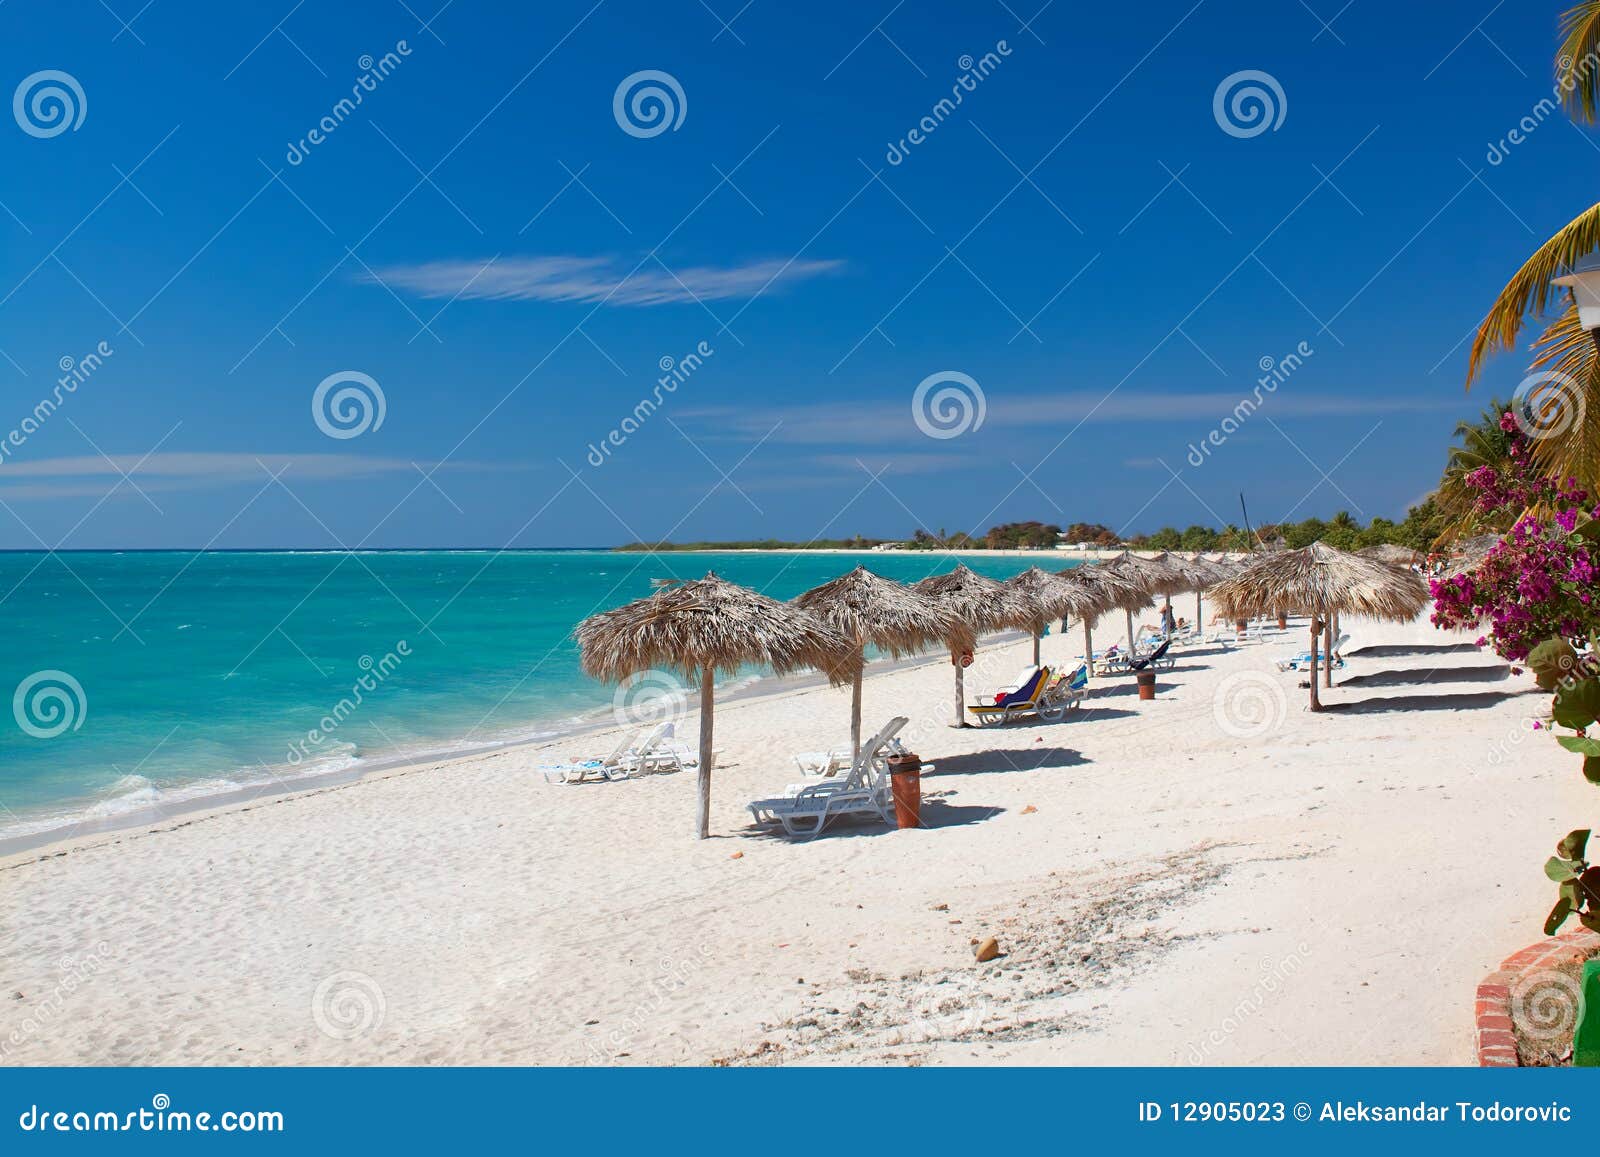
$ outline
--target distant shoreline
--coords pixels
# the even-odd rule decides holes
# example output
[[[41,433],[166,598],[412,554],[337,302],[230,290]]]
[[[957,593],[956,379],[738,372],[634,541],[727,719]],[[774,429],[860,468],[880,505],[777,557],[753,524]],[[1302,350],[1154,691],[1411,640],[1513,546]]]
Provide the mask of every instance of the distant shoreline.
[[[1164,552],[1150,548],[1113,547],[1082,550],[1075,548],[955,548],[916,549],[889,547],[690,547],[650,550],[635,550],[614,546],[540,546],[536,547],[366,547],[355,549],[316,547],[290,548],[67,548],[56,550],[13,548],[0,548],[0,556],[57,555],[132,555],[195,554],[199,555],[472,554],[599,553],[630,554],[835,554],[864,555],[881,554],[943,556],[1010,557],[1065,557],[1097,560],[1115,557],[1125,552],[1152,555]],[[1245,557],[1239,552],[1205,550],[1200,554]],[[1189,554],[1195,552],[1179,551],[1170,553]]]
[[[1120,547],[1082,549],[1061,547],[1048,549],[992,548],[941,548],[924,550],[903,548],[811,548],[799,547],[679,548],[654,552],[619,550],[616,553],[701,554],[746,554],[893,555],[938,557],[961,556],[988,557],[1037,557],[1043,559],[1064,558],[1088,561],[1099,561],[1114,558],[1125,553],[1148,556],[1164,553],[1191,554],[1191,551],[1166,552],[1148,548],[1132,548]],[[1241,552],[1215,551],[1200,551],[1206,555],[1221,555],[1230,559],[1247,557]]]

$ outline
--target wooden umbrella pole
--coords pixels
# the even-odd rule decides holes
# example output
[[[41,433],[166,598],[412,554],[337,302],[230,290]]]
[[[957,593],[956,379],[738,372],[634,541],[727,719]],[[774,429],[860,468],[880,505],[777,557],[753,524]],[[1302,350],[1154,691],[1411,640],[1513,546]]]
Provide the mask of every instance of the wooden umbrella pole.
[[[862,694],[864,679],[864,670],[858,665],[852,686],[851,731],[852,763],[859,759],[861,743]]]
[[[714,669],[708,666],[702,670],[701,688],[699,750],[697,784],[697,836],[701,839],[709,838],[709,818],[714,724],[713,707]]]
[[[1340,615],[1338,611],[1335,611],[1332,616],[1332,626],[1330,634],[1332,639],[1337,640],[1340,635]],[[1332,676],[1330,667],[1329,686],[1332,687]],[[1330,647],[1330,652],[1328,657],[1331,663],[1333,655]]]
[[[1196,593],[1196,607],[1194,629],[1197,632],[1204,632],[1204,627],[1202,595],[1198,590]]]
[[[1090,618],[1086,617],[1083,621],[1085,649],[1084,653],[1085,671],[1085,679],[1086,683],[1093,678],[1093,663],[1092,630]]]
[[[1321,710],[1321,706],[1318,693],[1318,638],[1320,625],[1314,612],[1311,617],[1310,630],[1310,711],[1317,712]]]
[[[1134,634],[1133,613],[1130,609],[1126,611],[1128,649],[1130,656],[1134,653]]]
[[[1334,631],[1333,620],[1330,615],[1324,626],[1324,653],[1323,657],[1324,687],[1332,688],[1333,651]]]
[[[965,715],[964,690],[964,668],[961,662],[961,655],[952,650],[952,661],[955,667],[955,726],[962,727],[966,726]]]

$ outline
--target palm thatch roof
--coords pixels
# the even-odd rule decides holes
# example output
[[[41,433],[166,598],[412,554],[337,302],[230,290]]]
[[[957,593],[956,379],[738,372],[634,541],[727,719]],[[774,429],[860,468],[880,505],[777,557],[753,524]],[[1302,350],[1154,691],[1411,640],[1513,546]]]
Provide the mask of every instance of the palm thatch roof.
[[[1183,576],[1187,582],[1186,591],[1199,592],[1208,588],[1225,577],[1220,569],[1202,560],[1198,557],[1188,558],[1169,553],[1162,553],[1149,560],[1166,567],[1175,573]]]
[[[896,658],[918,652],[933,643],[944,642],[953,649],[964,649],[973,643],[974,630],[953,610],[916,589],[880,576],[860,565],[843,576],[802,593],[792,602],[835,628],[858,646],[869,645]]]
[[[1189,589],[1189,578],[1171,565],[1152,559],[1147,559],[1125,551],[1102,565],[1107,569],[1128,579],[1143,590],[1148,598],[1152,596],[1169,596]]]
[[[1048,572],[1034,566],[1007,580],[1002,584],[1017,595],[1026,609],[1027,621],[1036,634],[1046,624],[1054,620],[1069,617],[1079,618],[1100,613],[1099,599],[1091,590],[1068,575]]]
[[[1238,574],[1211,589],[1213,599],[1229,617],[1247,618],[1286,611],[1319,617],[1333,613],[1404,622],[1416,617],[1428,601],[1427,589],[1418,577],[1315,541],[1305,548],[1264,555]]]
[[[1033,629],[1033,601],[1016,588],[972,571],[963,564],[958,564],[951,572],[921,580],[913,588],[936,604],[956,615],[974,634],[1009,628]],[[953,724],[958,727],[966,727],[966,699],[964,689],[964,663],[972,660],[971,654],[963,656],[959,648],[951,647],[954,670],[954,709]]]
[[[859,650],[844,634],[803,609],[764,596],[708,573],[705,578],[667,587],[647,598],[588,617],[576,629],[583,671],[599,680],[618,681],[649,668],[677,670],[693,681],[704,672],[732,674],[745,664],[758,664],[782,675],[810,667],[824,671],[835,684],[849,683],[859,662]]]
[[[1073,568],[1058,573],[1077,582],[1096,597],[1101,613],[1113,609],[1134,613],[1147,608],[1151,599],[1144,589],[1127,576],[1102,564],[1092,564]]]
[[[1488,554],[1501,540],[1501,535],[1493,533],[1488,533],[1462,540],[1456,544],[1456,549],[1460,552],[1459,556],[1452,559],[1446,571],[1446,576],[1453,576],[1475,568],[1484,561]]]
[[[1355,552],[1359,556],[1392,566],[1408,567],[1415,563],[1423,561],[1425,555],[1421,552],[1392,543],[1385,543],[1361,549]]]
[[[1030,621],[1030,607],[1026,599],[1016,590],[999,581],[977,573],[959,563],[952,571],[925,579],[911,585],[913,589],[953,613],[975,633],[1027,626]]]
[[[709,574],[703,579],[667,587],[649,597],[585,619],[576,629],[583,671],[597,678],[618,682],[638,672],[657,669],[679,671],[701,687],[695,821],[697,838],[709,839],[711,778],[714,758],[714,684],[717,673],[732,674],[745,664],[760,664],[780,674],[811,667],[823,670],[834,684],[856,683],[858,703],[862,648],[831,625],[800,607],[774,600]]]

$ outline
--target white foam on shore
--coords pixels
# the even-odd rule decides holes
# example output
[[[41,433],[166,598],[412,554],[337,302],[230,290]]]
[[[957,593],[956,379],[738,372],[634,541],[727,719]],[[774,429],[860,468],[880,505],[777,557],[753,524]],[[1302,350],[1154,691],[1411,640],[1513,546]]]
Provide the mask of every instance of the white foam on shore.
[[[74,834],[74,829],[106,831],[172,812],[200,810],[233,793],[249,791],[294,791],[301,782],[448,760],[504,748],[528,745],[620,726],[611,704],[556,721],[545,719],[484,730],[477,728],[457,738],[417,740],[374,751],[363,751],[347,741],[331,745],[326,753],[297,764],[243,766],[208,778],[179,782],[155,782],[139,774],[123,776],[93,798],[75,798],[29,814],[9,813],[0,824],[0,848],[20,843],[34,845]],[[733,700],[794,688],[821,679],[820,674],[779,677],[753,670],[716,683],[716,695]],[[875,675],[927,660],[919,658],[876,664]],[[689,708],[697,706],[691,695]]]

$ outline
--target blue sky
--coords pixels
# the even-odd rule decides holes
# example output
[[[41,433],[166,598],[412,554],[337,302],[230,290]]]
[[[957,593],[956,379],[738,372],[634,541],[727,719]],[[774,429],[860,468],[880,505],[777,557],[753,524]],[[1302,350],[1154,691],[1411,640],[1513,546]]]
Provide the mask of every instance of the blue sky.
[[[195,9],[171,0],[13,0],[0,8],[0,59],[8,92],[46,69],[68,74],[82,93],[82,121],[64,131],[26,102],[0,129],[0,444],[56,392],[62,361],[112,351],[0,455],[0,548],[603,545],[635,539],[906,535],[914,527],[979,530],[1012,519],[1103,522],[1126,532],[1235,519],[1242,489],[1257,521],[1335,512],[1398,517],[1437,480],[1451,426],[1521,379],[1520,361],[1503,357],[1470,396],[1462,391],[1466,336],[1496,290],[1530,250],[1592,200],[1597,141],[1559,117],[1545,119],[1492,165],[1487,153],[1548,95],[1559,3],[1185,2],[1127,6],[1006,3],[540,3],[278,0]],[[1246,70],[1268,74],[1283,94],[1275,129],[1224,131],[1214,108],[1219,83]],[[312,414],[319,383],[348,372],[321,393],[381,391],[383,418],[355,437],[328,437]],[[647,70],[672,77],[675,128],[619,121],[613,100],[623,79]],[[982,399],[982,425],[931,438],[912,410],[919,383]],[[1309,351],[1197,467],[1192,452],[1286,355]],[[662,390],[660,364],[704,350],[693,370]],[[368,76],[359,106],[335,109]],[[965,75],[961,104],[937,111]]]

